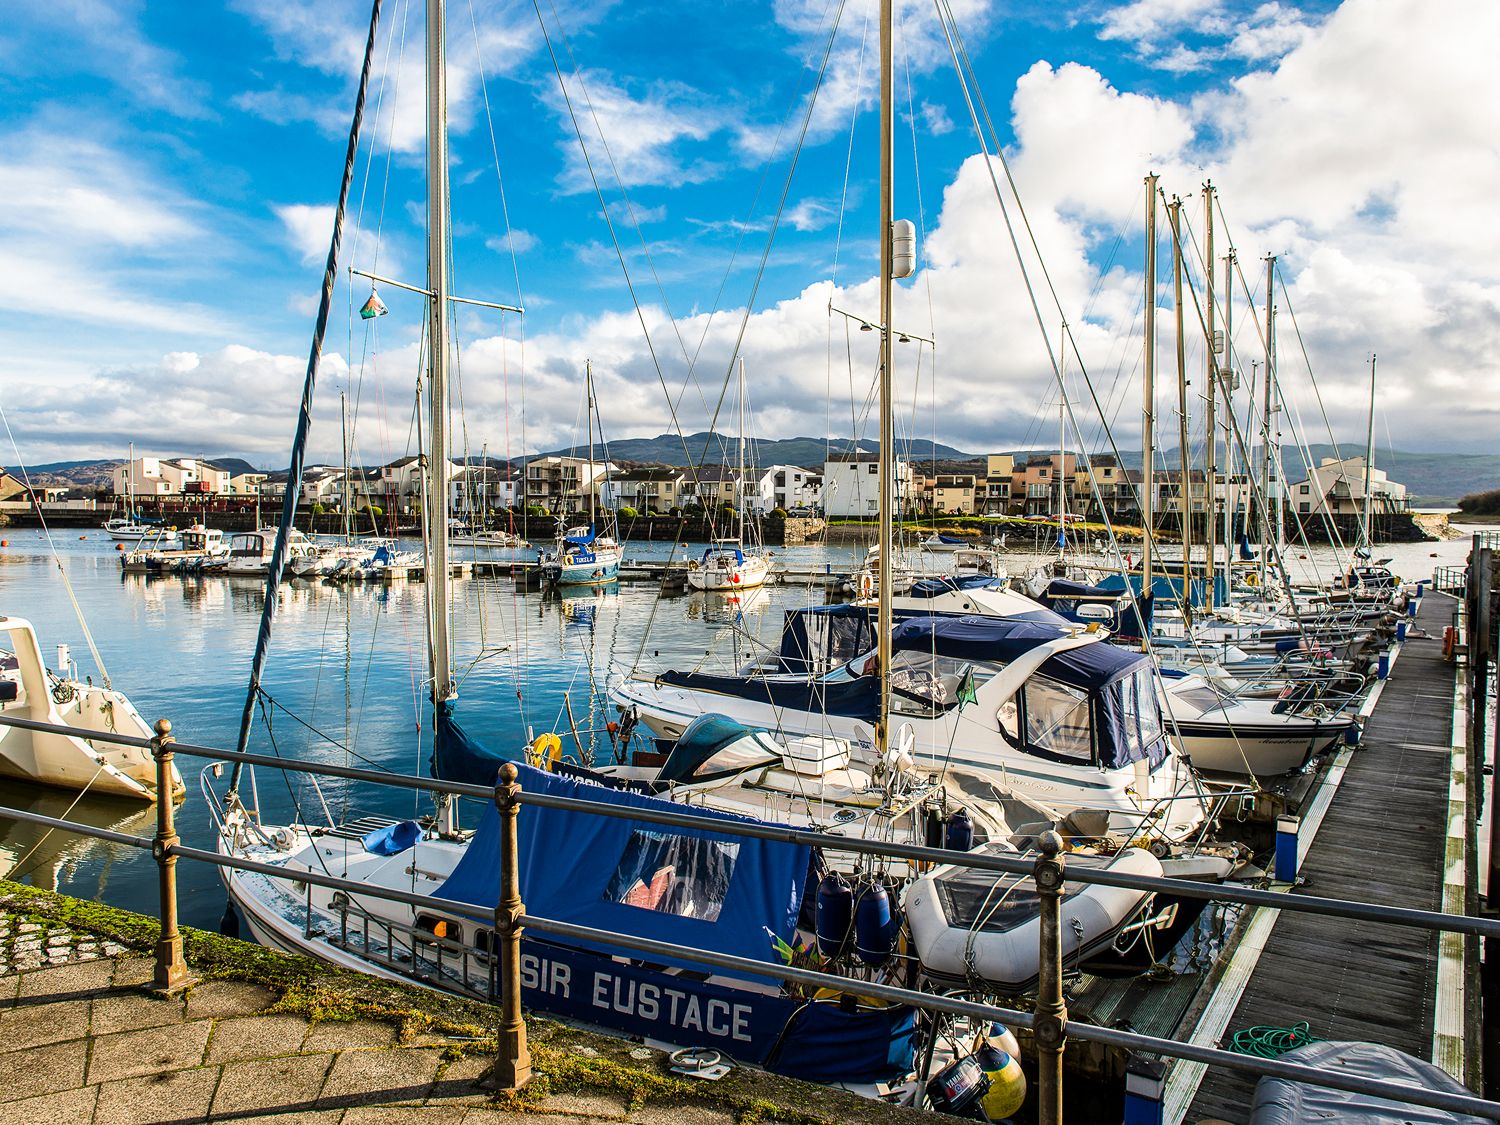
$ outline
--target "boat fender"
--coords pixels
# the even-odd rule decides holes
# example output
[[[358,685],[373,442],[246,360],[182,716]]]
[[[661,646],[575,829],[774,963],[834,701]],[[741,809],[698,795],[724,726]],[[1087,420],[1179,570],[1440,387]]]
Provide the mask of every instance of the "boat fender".
[[[530,748],[530,756],[535,767],[552,770],[562,757],[561,738],[553,732],[546,732],[536,737]]]
[[[989,1082],[989,1087],[980,1100],[981,1106],[989,1121],[1000,1121],[1018,1112],[1025,1101],[1027,1087],[1025,1076],[1015,1056],[996,1046],[991,1042],[985,1042],[974,1055]]]
[[[959,807],[949,820],[946,828],[945,845],[948,850],[967,852],[974,847],[974,828],[972,820],[966,809]]]
[[[898,929],[889,893],[882,882],[875,881],[861,886],[854,911],[855,953],[861,962],[876,968],[889,959],[894,949],[895,934]]]
[[[1443,659],[1446,661],[1453,659],[1457,640],[1457,629],[1453,626],[1448,626],[1444,628],[1443,641]]]
[[[816,906],[816,937],[819,950],[829,961],[838,958],[845,950],[849,940],[853,919],[854,899],[853,890],[839,872],[830,872],[819,882]]]
[[[990,1024],[985,1040],[992,1046],[1014,1058],[1019,1058],[1020,1054],[1019,1042],[1014,1032],[1002,1023],[995,1022]]]

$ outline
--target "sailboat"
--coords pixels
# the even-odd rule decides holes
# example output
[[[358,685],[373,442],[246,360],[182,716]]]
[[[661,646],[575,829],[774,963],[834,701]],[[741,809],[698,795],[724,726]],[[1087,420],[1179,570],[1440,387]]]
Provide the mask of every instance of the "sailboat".
[[[745,512],[748,502],[745,459],[744,361],[741,357],[739,364],[738,412],[739,416],[738,461],[734,504],[736,524],[736,536],[714,539],[700,560],[690,563],[687,576],[689,586],[694,590],[726,592],[757,587],[765,583],[770,571],[770,561],[762,550],[745,549]]]
[[[142,518],[135,508],[133,490],[133,442],[128,445],[128,455],[123,472],[125,492],[125,514],[107,520],[102,529],[114,540],[122,542],[138,542],[148,537],[157,538],[164,532],[159,521],[150,521]],[[176,538],[167,532],[166,539]]]
[[[224,800],[211,803],[222,853],[270,865],[279,875],[225,870],[226,885],[257,941],[377,975],[492,1000],[500,986],[494,937],[497,902],[499,818],[492,801],[474,832],[458,831],[452,802],[426,827],[414,821],[268,825],[240,798],[238,766]],[[777,966],[800,943],[796,930],[813,857],[805,845],[727,836],[714,828],[732,817],[709,809],[689,810],[701,827],[669,830],[627,817],[605,817],[525,805],[518,815],[521,894],[534,914],[671,943],[679,948],[724,951]],[[670,1043],[715,1048],[794,1076],[832,1082],[873,1082],[907,1074],[912,1064],[912,1012],[833,996],[793,994],[772,978],[702,972],[690,956],[641,960],[628,953],[528,932],[521,946],[521,982],[526,1005]],[[461,727],[451,655],[448,543],[448,171],[443,41],[445,0],[427,0],[429,401],[428,505],[424,513],[434,768],[439,777],[492,784],[504,758],[469,736]],[[524,790],[683,813],[683,806],[522,765],[519,772]],[[361,885],[407,892],[416,871],[448,908],[432,911],[357,892],[316,888],[298,878],[312,871],[339,873]],[[240,734],[243,750],[256,701],[289,524],[282,521]],[[346,171],[292,463],[299,463],[350,180]],[[358,102],[362,107],[376,34],[373,19]]]
[[[539,564],[544,582],[555,586],[601,584],[617,580],[623,552],[614,535],[599,532],[597,526],[597,491],[595,487],[593,434],[595,403],[591,362],[586,364],[586,381],[588,442],[587,479],[582,483],[587,495],[588,524],[567,528],[561,526],[552,551],[540,551]]]

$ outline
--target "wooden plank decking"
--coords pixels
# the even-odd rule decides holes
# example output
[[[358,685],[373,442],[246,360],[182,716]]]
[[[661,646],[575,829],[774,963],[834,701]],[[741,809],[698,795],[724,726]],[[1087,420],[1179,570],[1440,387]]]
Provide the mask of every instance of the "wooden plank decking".
[[[1442,660],[1442,632],[1451,620],[1452,598],[1428,595],[1421,604],[1417,627],[1428,636],[1410,636],[1366,728],[1362,747],[1355,752],[1300,871],[1311,894],[1431,910],[1441,909],[1453,711],[1454,667]],[[1282,910],[1224,1037],[1225,1046],[1236,1031],[1256,1026],[1286,1027],[1305,1021],[1317,1038],[1377,1042],[1427,1060],[1431,1053],[1438,935],[1408,927],[1340,920]],[[1251,1077],[1210,1067],[1184,1120],[1191,1123],[1210,1118],[1246,1122],[1255,1086]]]

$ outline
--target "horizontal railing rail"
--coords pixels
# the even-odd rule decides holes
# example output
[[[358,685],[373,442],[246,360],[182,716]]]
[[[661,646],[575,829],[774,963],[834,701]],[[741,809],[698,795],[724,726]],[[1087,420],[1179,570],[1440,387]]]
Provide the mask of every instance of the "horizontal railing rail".
[[[1180,896],[1185,898],[1294,911],[1483,937],[1500,937],[1500,918],[1460,915],[1351,900],[1297,894],[1161,876],[1145,876],[1105,869],[1076,867],[1069,870],[1068,881]],[[876,841],[747,820],[714,820],[712,830],[716,833],[812,846],[829,850],[1029,877],[1034,866],[1030,860],[887,841]],[[173,752],[210,759],[489,800],[495,800],[498,788],[325,763],[293,761],[275,756],[239,752],[174,742]],[[517,794],[517,803],[676,827],[703,830],[705,818],[686,812],[650,809],[528,791]],[[0,724],[79,736],[75,728],[0,715]],[[150,747],[153,740],[124,736],[88,735],[89,739]]]
[[[933,1012],[1029,1028],[1037,1024],[1036,1014],[1006,1007],[767,962],[523,914],[516,919],[517,934],[522,929],[654,955],[685,959],[707,966],[819,988],[833,988]],[[1066,1036],[1131,1050],[1378,1097],[1402,1103],[1500,1119],[1500,1102],[1362,1077],[1109,1028],[1069,1019],[1063,1022]],[[193,860],[219,867],[398,903],[443,914],[463,916],[473,913],[474,905],[305,870],[290,871],[280,866],[180,844],[165,848],[166,856]],[[152,839],[1,806],[0,816],[146,850],[155,848]]]

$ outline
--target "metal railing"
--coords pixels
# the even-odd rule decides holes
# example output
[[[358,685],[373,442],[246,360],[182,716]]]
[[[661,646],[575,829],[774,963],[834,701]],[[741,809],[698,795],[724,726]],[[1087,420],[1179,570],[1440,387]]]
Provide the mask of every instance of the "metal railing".
[[[495,801],[500,817],[500,887],[489,950],[477,950],[403,924],[380,921],[384,940],[373,943],[366,921],[359,922],[367,961],[409,977],[398,950],[405,939],[414,963],[425,946],[443,984],[472,996],[470,965],[482,965],[501,1014],[492,1084],[513,1091],[530,1079],[531,1064],[521,1006],[520,943],[525,930],[695,963],[804,986],[849,991],[925,1011],[1030,1028],[1038,1054],[1038,1116],[1043,1125],[1060,1125],[1062,1118],[1062,1063],[1068,1039],[1367,1095],[1500,1121],[1500,1102],[1360,1076],[1070,1020],[1064,997],[1061,910],[1065,883],[1095,884],[1475,936],[1500,939],[1500,920],[1118,872],[1109,869],[1067,866],[1061,837],[1043,833],[1035,860],[854,838],[756,822],[714,821],[714,833],[809,845],[837,853],[853,853],[1023,876],[1033,880],[1038,893],[1040,930],[1038,994],[1034,1013],[696,948],[526,914],[520,895],[517,816],[523,804],[702,830],[701,816],[522,790],[514,764],[504,764],[496,786],[482,786],[177,743],[166,720],[160,720],[153,739],[89,731],[90,741],[149,748],[157,763],[159,792],[168,792],[174,754]],[[171,992],[188,981],[177,916],[175,865],[181,859],[461,916],[465,904],[305,870],[296,870],[183,845],[175,832],[173,801],[159,800],[157,834],[149,838],[0,806],[0,816],[150,851],[158,863],[161,930],[155,950],[154,989]],[[0,724],[78,737],[71,727],[0,714]],[[352,951],[348,916],[362,912],[352,905],[339,907],[340,942]],[[445,952],[458,966],[457,975],[442,970]],[[374,943],[387,948],[383,956],[368,956]]]

